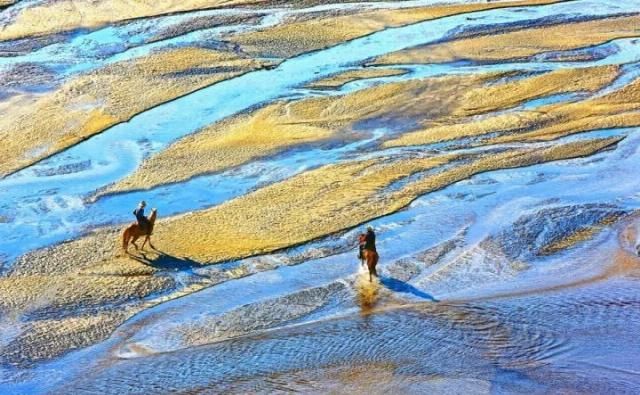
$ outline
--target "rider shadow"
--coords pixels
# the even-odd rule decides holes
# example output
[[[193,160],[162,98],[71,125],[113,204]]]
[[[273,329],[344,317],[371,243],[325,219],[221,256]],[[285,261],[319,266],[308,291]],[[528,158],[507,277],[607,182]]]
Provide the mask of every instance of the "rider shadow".
[[[390,277],[380,277],[380,283],[392,291],[397,292],[404,293],[408,293],[430,301],[437,302],[439,301],[429,294],[407,283],[397,279]]]
[[[131,258],[143,264],[157,269],[177,271],[186,270],[202,266],[202,264],[196,261],[186,258],[182,258],[170,255],[158,250],[153,250],[153,256],[146,255],[147,253],[140,251],[139,253],[141,256],[130,255]]]

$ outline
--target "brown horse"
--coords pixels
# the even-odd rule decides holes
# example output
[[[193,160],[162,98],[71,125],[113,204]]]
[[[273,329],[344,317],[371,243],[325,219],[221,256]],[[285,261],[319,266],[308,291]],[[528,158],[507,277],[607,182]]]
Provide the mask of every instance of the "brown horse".
[[[157,215],[157,210],[153,208],[150,215],[148,219],[148,229],[145,230],[141,229],[138,223],[133,223],[126,228],[123,233],[123,248],[126,252],[128,249],[129,242],[131,242],[137,250],[139,249],[135,241],[142,236],[145,236],[142,246],[143,250],[145,245],[148,241],[151,248],[155,249],[155,247],[151,244],[150,237],[153,231],[154,225]]]
[[[366,262],[369,272],[369,277],[370,283],[372,280],[372,276],[374,276],[378,277],[377,271],[376,270],[376,266],[378,262],[379,258],[378,252],[365,249],[363,252],[364,254],[364,259]]]

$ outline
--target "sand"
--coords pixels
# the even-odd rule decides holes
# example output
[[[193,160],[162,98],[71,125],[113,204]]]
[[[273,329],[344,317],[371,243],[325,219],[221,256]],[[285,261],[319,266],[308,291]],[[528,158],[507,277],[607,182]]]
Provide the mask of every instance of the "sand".
[[[530,1],[512,1],[488,3],[462,4],[454,4],[446,6],[438,6],[383,10],[362,11],[354,14],[336,16],[329,13],[304,20],[291,20],[286,23],[263,30],[249,32],[229,37],[228,41],[240,45],[242,49],[248,53],[258,56],[289,58],[303,53],[328,47],[392,27],[397,27],[437,18],[468,12],[492,9],[518,5],[528,5],[551,4],[558,0],[532,0]]]
[[[457,119],[449,124],[429,127],[411,132],[385,142],[386,147],[428,144],[465,138],[474,138],[480,136],[487,136],[484,140],[480,140],[480,144],[490,144],[512,142],[547,141],[572,134],[601,129],[640,125],[640,116],[637,111],[640,107],[640,98],[637,93],[640,83],[636,81],[628,86],[608,94],[571,103],[550,104],[533,110],[522,110],[484,117],[476,120],[472,117]],[[599,87],[605,87],[616,75],[613,68],[574,71],[587,78],[594,78],[591,82],[564,84],[558,84],[556,89],[546,93],[560,93],[570,87],[579,87],[578,90],[595,90]],[[468,109],[463,109],[459,112],[464,116],[470,115]],[[501,102],[502,98],[494,97],[490,102]],[[539,82],[533,86],[544,86],[544,83]],[[561,70],[560,75],[567,72]]]
[[[364,161],[324,166],[232,200],[213,208],[162,221],[157,227],[154,243],[169,256],[188,259],[203,263],[212,263],[270,252],[289,246],[298,244],[349,228],[370,220],[396,211],[404,207],[417,197],[485,171],[524,166],[550,161],[589,155],[615,143],[619,139],[600,139],[559,145],[547,148],[517,149],[475,158],[470,161],[412,181],[396,190],[389,187],[413,174],[436,168],[459,158],[453,154],[427,158],[392,158],[376,161]],[[188,238],[184,236],[185,229],[196,230],[190,231]]]
[[[387,84],[344,95],[304,99],[288,102],[275,103],[249,113],[240,115],[212,125],[199,132],[177,141],[165,150],[147,159],[132,175],[99,193],[103,194],[150,188],[168,183],[183,181],[199,175],[222,171],[259,158],[264,158],[297,146],[323,143],[333,139],[348,142],[368,134],[371,130],[357,126],[365,121],[383,126],[400,124],[410,128],[412,120],[420,121],[427,119],[439,118],[447,114],[456,106],[455,101],[469,89],[495,79],[501,75],[489,73],[477,76],[445,77]],[[434,106],[427,104],[436,100],[440,105]]]
[[[315,81],[307,85],[308,88],[315,89],[337,89],[350,82],[366,79],[403,75],[408,71],[400,69],[372,68],[363,68],[348,71]]]
[[[568,50],[600,44],[617,38],[632,37],[640,35],[640,16],[630,16],[573,23],[565,23],[544,27],[536,27],[501,33],[459,39],[454,41],[411,48],[382,56],[375,60],[372,64],[381,65],[415,64],[420,63],[444,63],[459,60],[469,60],[479,62],[491,62],[527,58],[542,52]]]
[[[74,78],[65,83],[61,87],[37,97],[28,97],[29,105],[11,106],[12,110],[0,119],[0,138],[4,143],[0,149],[0,154],[4,159],[0,164],[0,177],[5,176],[75,144],[116,124],[128,120],[139,112],[220,81],[264,66],[265,62],[243,58],[231,53],[197,48],[180,48],[166,51],[135,60],[117,63]],[[212,67],[223,67],[225,71],[203,71]],[[11,137],[20,135],[19,139]]]

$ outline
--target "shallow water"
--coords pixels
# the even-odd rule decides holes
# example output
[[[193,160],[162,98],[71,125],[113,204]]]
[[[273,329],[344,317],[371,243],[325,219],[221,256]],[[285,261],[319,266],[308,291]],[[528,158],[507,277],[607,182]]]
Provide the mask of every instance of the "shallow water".
[[[616,147],[589,157],[481,174],[420,197],[405,209],[369,222],[378,232],[381,277],[370,282],[356,259],[353,244],[360,229],[351,229],[283,251],[207,267],[182,268],[172,274],[184,286],[178,299],[146,300],[146,308],[118,327],[107,339],[53,359],[25,365],[0,366],[0,393],[128,393],[175,392],[192,393],[350,392],[357,393],[635,393],[640,383],[640,360],[635,352],[640,346],[639,259],[635,255],[637,217],[624,216],[612,225],[599,224],[608,213],[629,214],[640,208],[640,180],[634,170],[640,166],[640,128],[632,127],[582,133],[547,143],[530,143],[526,146],[542,146],[613,136],[625,137]],[[391,132],[383,128],[370,131],[358,141],[322,147],[305,147],[246,164],[231,170],[157,188],[89,199],[96,191],[132,173],[145,157],[161,151],[174,141],[222,118],[279,98],[348,93],[377,84],[434,76],[499,71],[539,72],[604,65],[623,65],[620,77],[599,92],[548,95],[502,111],[528,110],[600,96],[622,88],[640,77],[640,40],[625,38],[583,50],[603,54],[588,61],[556,62],[557,53],[536,56],[532,60],[481,65],[464,62],[435,65],[401,65],[410,71],[400,76],[353,81],[335,91],[320,92],[303,87],[309,82],[352,68],[374,57],[400,49],[452,38],[466,30],[513,23],[529,26],[544,18],[594,17],[640,11],[635,1],[598,2],[578,0],[556,5],[502,9],[449,17],[384,31],[334,47],[286,60],[276,69],[257,71],[217,84],[145,112],[63,152],[0,181],[0,257],[8,268],[21,254],[78,236],[94,228],[128,221],[130,208],[140,199],[162,203],[162,217],[210,207],[325,164],[397,154],[454,152],[469,153],[518,148],[525,144],[468,148],[464,141],[375,151],[372,147]],[[225,10],[162,17],[87,32],[29,55],[43,61],[64,61],[79,49],[85,56],[67,72],[73,73],[174,43],[199,42],[219,32],[199,31],[147,45],[148,24],[169,27],[198,16],[252,11]],[[546,256],[542,250],[563,235],[591,226],[599,227],[592,237]],[[277,24],[292,9],[260,10],[268,15],[258,24]],[[19,331],[21,317],[1,323],[3,342]],[[196,277],[198,292],[186,291]],[[392,3],[376,3],[377,8],[396,6]],[[97,55],[113,49],[106,58]]]

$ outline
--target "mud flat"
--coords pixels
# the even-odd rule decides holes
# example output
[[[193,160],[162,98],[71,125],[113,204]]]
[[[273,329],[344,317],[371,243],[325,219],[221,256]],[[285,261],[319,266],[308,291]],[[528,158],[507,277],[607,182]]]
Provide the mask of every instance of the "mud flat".
[[[126,120],[144,110],[214,83],[264,66],[265,62],[242,58],[234,54],[219,51],[193,48],[182,48],[161,53],[137,60],[115,64],[73,79],[54,91],[33,98],[28,106],[15,107],[0,120],[0,137],[5,142],[0,151],[4,159],[0,165],[0,175],[6,175],[77,143],[113,125]]]
[[[51,257],[39,274],[14,274],[0,279],[0,292],[3,296],[0,306],[2,317],[1,326],[12,329],[5,334],[0,345],[2,352],[1,364],[26,366],[40,360],[53,358],[74,349],[88,346],[105,338],[126,319],[142,309],[144,300],[176,288],[175,280],[164,274],[156,275],[157,270],[131,259],[116,259],[106,264],[99,264],[87,269],[79,269],[74,265],[55,267],[56,262],[61,262],[60,257]],[[51,270],[58,272],[52,275]]]
[[[487,136],[483,142],[489,144],[520,141],[543,141],[592,130],[640,125],[640,117],[638,111],[640,107],[640,99],[638,92],[640,82],[636,81],[610,93],[573,103],[560,103],[543,106],[531,111],[520,111],[489,117],[476,121],[463,122],[456,124],[439,126],[416,131],[385,142],[385,146],[419,145],[470,137]]]
[[[629,16],[582,22],[568,23],[543,27],[526,28],[497,34],[493,32],[489,35],[481,35],[474,37],[459,39],[444,43],[440,43],[412,48],[381,56],[371,64],[382,65],[414,64],[425,63],[443,63],[464,60],[479,62],[512,61],[518,59],[524,59],[540,53],[552,51],[568,50],[600,44],[618,38],[635,37],[640,35],[640,16]]]
[[[229,37],[228,41],[239,45],[245,52],[258,56],[288,58],[307,52],[331,46],[389,28],[402,26],[437,18],[470,12],[513,6],[540,5],[558,2],[557,0],[532,0],[530,1],[510,1],[491,3],[473,3],[438,6],[375,10],[371,11],[367,10],[347,15],[333,15],[329,13],[305,20],[290,20],[272,28],[245,33]]]

